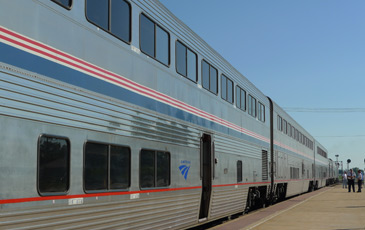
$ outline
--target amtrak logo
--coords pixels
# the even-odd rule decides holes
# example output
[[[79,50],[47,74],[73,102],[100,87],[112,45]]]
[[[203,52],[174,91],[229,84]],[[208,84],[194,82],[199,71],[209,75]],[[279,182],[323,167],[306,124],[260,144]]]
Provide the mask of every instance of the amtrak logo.
[[[182,160],[181,163],[180,167],[179,165],[179,170],[180,170],[182,175],[183,175],[185,180],[187,180],[188,173],[190,168],[190,163],[191,163],[190,161]]]

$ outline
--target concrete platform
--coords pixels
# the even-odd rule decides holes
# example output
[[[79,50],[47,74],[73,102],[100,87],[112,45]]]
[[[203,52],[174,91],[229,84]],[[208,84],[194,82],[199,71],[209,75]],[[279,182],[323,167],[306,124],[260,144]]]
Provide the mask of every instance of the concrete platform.
[[[360,193],[348,193],[348,189],[343,189],[341,184],[336,186],[323,188],[314,192],[295,197],[291,199],[246,215],[216,227],[212,229],[219,230],[252,229],[253,230],[309,230],[330,230],[356,230],[365,229],[365,189]]]

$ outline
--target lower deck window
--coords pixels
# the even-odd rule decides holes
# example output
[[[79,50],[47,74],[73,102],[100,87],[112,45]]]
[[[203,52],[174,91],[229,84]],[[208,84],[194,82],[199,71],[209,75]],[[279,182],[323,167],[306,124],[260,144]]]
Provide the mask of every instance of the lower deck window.
[[[130,150],[128,147],[104,144],[87,142],[85,148],[84,177],[84,186],[86,191],[102,190],[125,189],[129,187],[130,183]]]
[[[140,187],[142,188],[165,187],[170,185],[170,153],[166,152],[151,150],[142,150],[140,157]]]
[[[56,193],[65,194],[69,190],[70,164],[70,145],[68,139],[59,137],[48,136],[44,135],[39,138],[38,169],[38,190],[40,194],[45,195],[50,192],[53,196]]]
[[[237,182],[242,182],[242,161],[237,161]]]
[[[299,179],[299,168],[291,167],[290,168],[290,179]]]

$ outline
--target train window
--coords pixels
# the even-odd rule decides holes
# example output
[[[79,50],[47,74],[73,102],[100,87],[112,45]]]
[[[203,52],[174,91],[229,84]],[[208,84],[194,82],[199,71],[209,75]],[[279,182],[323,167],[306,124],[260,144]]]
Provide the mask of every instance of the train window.
[[[283,120],[283,128],[284,134],[287,134],[287,122],[284,118]]]
[[[154,47],[155,45],[155,41],[154,28],[155,26],[153,22],[143,15],[141,15],[140,20],[140,42],[141,50],[151,57],[155,57],[155,51]]]
[[[72,4],[72,0],[51,0],[54,2],[63,7],[67,9],[71,9]]]
[[[226,77],[226,76],[222,74],[221,77],[221,95],[222,99],[223,99],[229,102],[229,103],[233,103],[233,81],[232,81]]]
[[[259,101],[258,106],[258,119],[263,122],[265,122],[265,106],[261,103]]]
[[[176,41],[176,72],[191,80],[195,82],[197,82],[197,55],[179,41]]]
[[[111,13],[110,20],[110,32],[117,37],[123,40],[124,41],[129,42],[130,40],[130,11],[131,11],[129,3],[123,0],[111,0],[110,3],[110,9]]]
[[[85,148],[84,171],[84,178],[85,190],[106,190],[108,187],[107,183],[108,179],[108,145],[103,144],[91,143],[87,143]]]
[[[290,123],[288,123],[287,130],[288,137],[289,135],[291,138],[291,129],[292,127]]]
[[[140,157],[140,187],[142,188],[165,187],[170,185],[170,155],[168,152],[164,152],[151,150],[142,150]]]
[[[156,59],[165,64],[166,65],[170,64],[169,63],[169,34],[158,26],[156,26]]]
[[[169,34],[163,29],[158,25],[144,15],[144,14],[140,14],[140,47],[142,52],[158,61],[167,66],[169,65],[169,51],[170,41]]]
[[[123,0],[86,0],[86,16],[89,21],[109,33],[121,40],[129,43],[131,39],[130,33],[131,15],[131,8],[129,3]]]
[[[236,86],[236,106],[240,109],[244,111],[246,110],[246,91],[241,88],[242,87]]]
[[[87,142],[85,146],[84,173],[84,186],[86,191],[101,190],[121,189],[125,189],[129,187],[130,183],[130,149],[127,147],[104,144]]]
[[[170,154],[165,152],[159,152],[158,150],[157,155],[157,167],[156,172],[157,170],[156,179],[156,187],[162,187],[169,186],[170,182]]]
[[[248,95],[248,112],[251,116],[255,117],[257,116],[256,112],[257,114],[256,105],[256,99],[250,95]]]
[[[292,137],[296,140],[297,135],[297,131],[295,127],[294,130],[294,137]]]
[[[281,116],[278,115],[277,119],[278,123],[277,122],[278,130],[281,131],[282,131],[282,120]]]
[[[119,146],[110,146],[110,189],[125,189],[129,187],[130,185],[130,149],[125,147]]]
[[[295,130],[295,132],[296,138],[295,138],[298,142],[299,140],[299,132],[296,128]]]
[[[50,194],[54,195],[57,194],[65,194],[69,190],[70,180],[70,144],[68,139],[59,137],[48,136],[44,135],[39,138],[38,143],[38,190],[41,195],[45,195]]]
[[[242,161],[237,161],[237,182],[239,182],[237,183],[242,182]]]
[[[299,168],[291,167],[290,168],[290,179],[299,179]]]
[[[219,93],[218,92],[218,86],[217,88],[218,82],[218,70],[209,64],[204,60],[202,62],[202,84],[203,88],[204,88],[215,94]]]

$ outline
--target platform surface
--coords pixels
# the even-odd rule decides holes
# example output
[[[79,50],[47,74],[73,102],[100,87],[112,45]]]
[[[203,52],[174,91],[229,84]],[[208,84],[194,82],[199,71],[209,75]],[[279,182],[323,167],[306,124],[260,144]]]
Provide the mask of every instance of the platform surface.
[[[315,230],[356,230],[365,229],[365,189],[360,193],[348,193],[348,189],[343,189],[341,184],[333,187],[326,187],[313,192],[298,196],[277,204],[264,209],[259,210],[218,226],[212,229],[219,230],[251,229],[254,230]]]

